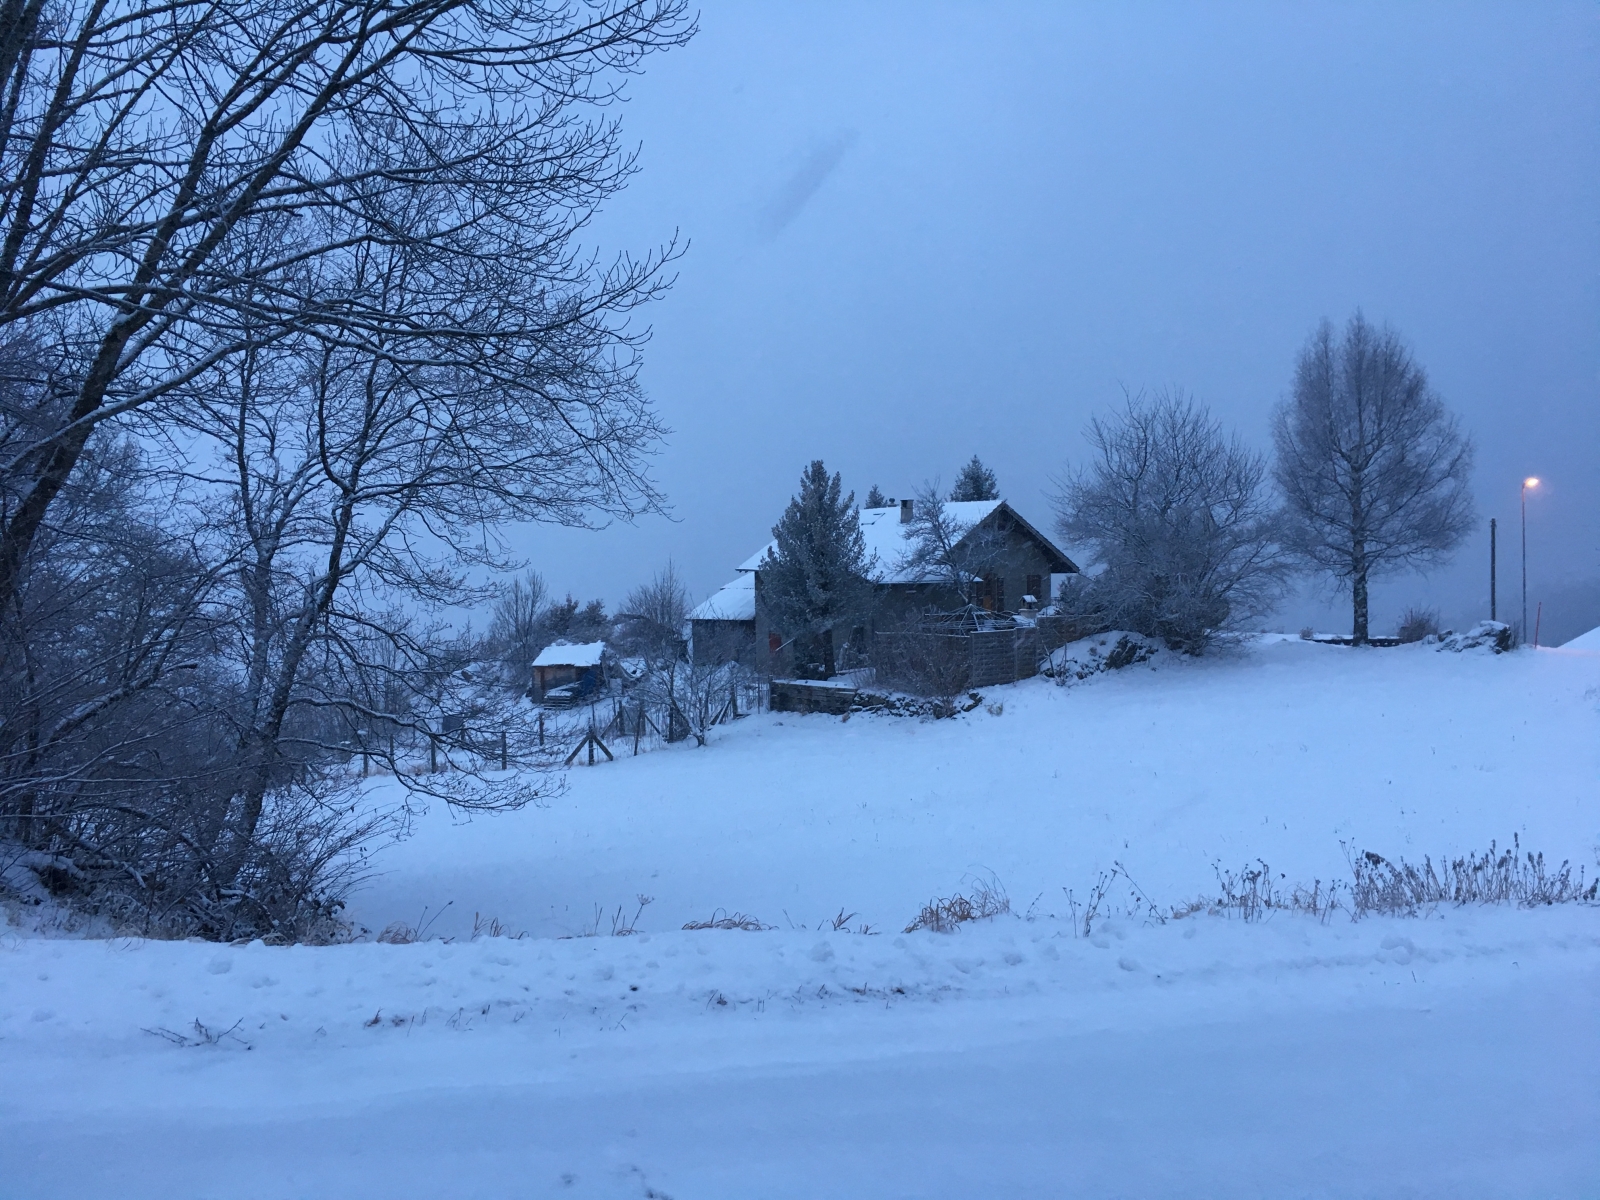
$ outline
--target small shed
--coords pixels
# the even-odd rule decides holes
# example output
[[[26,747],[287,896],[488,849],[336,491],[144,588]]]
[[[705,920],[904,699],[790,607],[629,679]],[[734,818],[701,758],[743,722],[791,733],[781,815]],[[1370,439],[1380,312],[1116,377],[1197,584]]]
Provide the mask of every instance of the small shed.
[[[541,651],[532,664],[533,676],[531,694],[534,700],[543,702],[548,698],[577,702],[601,687],[605,681],[603,661],[605,642],[579,644],[554,644]],[[558,697],[550,696],[557,688],[562,692]]]

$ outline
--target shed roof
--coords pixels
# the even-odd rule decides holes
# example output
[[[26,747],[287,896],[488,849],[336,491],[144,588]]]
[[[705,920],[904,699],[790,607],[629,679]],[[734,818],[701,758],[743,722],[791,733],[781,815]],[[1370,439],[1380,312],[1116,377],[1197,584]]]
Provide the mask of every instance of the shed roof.
[[[532,664],[535,667],[565,666],[572,667],[593,667],[601,663],[605,645],[604,641],[579,644],[558,643],[548,646],[541,651]]]

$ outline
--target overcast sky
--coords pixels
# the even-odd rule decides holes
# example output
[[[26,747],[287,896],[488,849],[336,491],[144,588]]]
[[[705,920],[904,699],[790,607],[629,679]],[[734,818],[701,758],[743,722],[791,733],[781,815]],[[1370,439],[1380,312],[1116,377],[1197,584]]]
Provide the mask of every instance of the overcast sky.
[[[1501,519],[1501,615],[1514,600],[1518,482],[1530,472],[1546,481],[1528,505],[1532,593],[1600,573],[1600,13],[1597,5],[938,5],[707,3],[689,48],[651,61],[623,116],[643,169],[589,235],[602,251],[653,246],[677,232],[690,243],[673,293],[647,313],[654,330],[642,379],[672,432],[655,465],[674,515],[594,532],[525,528],[513,540],[557,591],[616,600],[671,557],[701,599],[766,540],[806,461],[819,456],[862,496],[873,482],[895,497],[979,454],[998,472],[1003,495],[1036,524],[1048,524],[1051,477],[1084,455],[1083,425],[1130,389],[1182,386],[1264,450],[1268,412],[1285,392],[1296,354],[1321,317],[1342,321],[1356,308],[1399,329],[1479,445],[1476,486],[1484,527],[1447,571],[1390,581],[1375,592],[1374,629],[1387,628],[1407,603],[1434,602],[1450,620],[1487,615],[1487,518]],[[1313,596],[1292,603],[1275,623],[1334,625]]]

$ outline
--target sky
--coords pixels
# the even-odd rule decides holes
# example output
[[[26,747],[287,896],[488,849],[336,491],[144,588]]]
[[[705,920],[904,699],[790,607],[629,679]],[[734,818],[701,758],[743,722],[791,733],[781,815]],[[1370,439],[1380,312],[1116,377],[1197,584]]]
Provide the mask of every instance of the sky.
[[[1500,616],[1518,605],[1519,482],[1530,473],[1543,481],[1528,498],[1529,619],[1543,596],[1571,611],[1600,560],[1600,5],[736,4],[711,0],[688,48],[651,59],[622,112],[626,139],[638,147],[640,173],[585,234],[601,254],[655,247],[676,234],[687,244],[671,294],[653,306],[642,382],[671,432],[653,465],[672,512],[592,532],[532,526],[511,531],[511,543],[557,592],[616,601],[671,558],[699,600],[766,540],[809,459],[820,458],[857,492],[903,496],[979,454],[998,474],[1003,496],[1039,527],[1050,525],[1052,480],[1086,457],[1085,424],[1140,389],[1185,388],[1260,450],[1305,340],[1324,317],[1341,324],[1355,310],[1397,328],[1476,443],[1480,527],[1448,567],[1383,580],[1374,590],[1374,631],[1388,629],[1409,604],[1436,606],[1449,624],[1488,616],[1488,518],[1500,521]],[[1349,628],[1348,604],[1313,584],[1264,626]]]

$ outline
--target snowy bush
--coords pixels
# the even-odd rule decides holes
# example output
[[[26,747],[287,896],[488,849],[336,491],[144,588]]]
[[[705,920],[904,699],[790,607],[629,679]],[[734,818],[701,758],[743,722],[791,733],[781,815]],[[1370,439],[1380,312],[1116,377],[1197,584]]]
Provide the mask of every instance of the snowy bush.
[[[938,710],[934,715],[947,716],[957,711],[956,698],[968,691],[972,673],[971,639],[955,634],[923,632],[913,625],[904,630],[879,635],[874,640],[873,656],[878,679],[895,690],[936,702]]]
[[[1404,644],[1418,642],[1430,635],[1437,635],[1439,631],[1439,617],[1437,609],[1412,607],[1407,609],[1397,631],[1398,640]]]
[[[1101,569],[1097,575],[1078,577],[1055,598],[1058,609],[1100,628],[1123,628],[1161,639],[1172,649],[1200,654],[1220,632],[1239,629],[1272,609],[1282,592],[1286,567],[1277,543],[1278,521],[1265,487],[1265,461],[1214,421],[1207,410],[1180,393],[1130,397],[1123,411],[1092,421],[1086,434],[1097,455],[1088,468],[1067,476],[1056,499],[1057,528],[1070,542],[1091,548]]]

